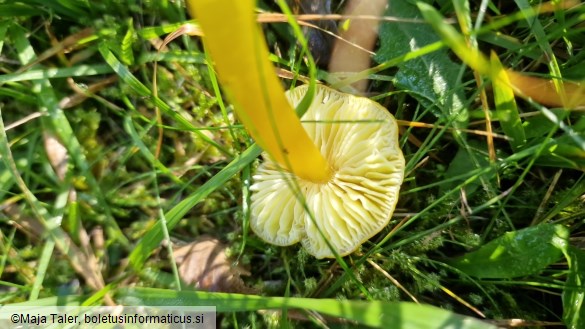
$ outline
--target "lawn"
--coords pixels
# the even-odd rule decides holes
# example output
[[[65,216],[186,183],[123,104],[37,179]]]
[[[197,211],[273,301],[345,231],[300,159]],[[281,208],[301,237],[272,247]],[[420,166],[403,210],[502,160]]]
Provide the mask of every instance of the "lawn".
[[[585,270],[585,116],[585,49],[585,7],[578,1],[389,1],[380,14],[365,20],[343,14],[349,1],[257,1],[255,13],[225,7],[197,11],[199,0],[177,1],[0,0],[0,299],[0,305],[103,305],[216,306],[220,328],[327,328],[360,327],[401,328],[489,328],[519,326],[585,328]],[[395,209],[383,215],[383,226],[349,249],[337,249],[334,230],[320,227],[321,219],[338,216],[348,198],[333,206],[310,210],[311,199],[295,198],[311,217],[298,233],[323,242],[326,257],[318,256],[301,237],[281,247],[259,232],[256,192],[274,188],[281,196],[302,185],[303,177],[281,186],[257,184],[265,162],[279,155],[270,146],[268,129],[260,129],[254,116],[262,111],[253,90],[282,99],[282,92],[306,84],[308,93],[328,86],[344,95],[354,95],[396,119],[396,145],[405,157]],[[364,20],[378,27],[378,34],[359,34],[358,40],[372,40],[355,54],[356,44],[349,42],[339,58],[350,59],[332,72],[332,46],[346,30]],[[287,166],[304,166],[312,173],[319,167],[294,155],[294,148],[309,149],[315,145],[290,137],[290,144],[276,136]],[[268,108],[270,128],[281,133],[298,123],[293,111]],[[251,64],[231,66],[222,60],[252,63],[260,57],[275,85],[253,78],[258,71]],[[237,18],[252,14],[262,29],[246,31]],[[242,37],[247,33],[267,41],[268,56],[259,56],[261,47]],[[366,124],[356,119],[328,124],[351,127],[364,133]],[[304,4],[320,4],[317,14],[332,14],[311,19]],[[310,97],[296,105],[297,112],[309,112]],[[215,37],[225,30],[233,39]],[[304,127],[316,123],[305,118]]]

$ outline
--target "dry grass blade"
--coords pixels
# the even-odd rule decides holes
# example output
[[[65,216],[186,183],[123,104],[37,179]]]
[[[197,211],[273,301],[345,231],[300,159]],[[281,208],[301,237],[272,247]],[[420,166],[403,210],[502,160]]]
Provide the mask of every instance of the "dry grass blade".
[[[533,219],[531,225],[537,225],[542,220],[541,217],[545,211],[546,210],[546,206],[556,187],[561,175],[562,175],[563,171],[564,170],[558,170],[553,177],[551,182],[541,202],[538,207]]]
[[[478,135],[483,136],[490,136],[493,138],[499,138],[505,140],[509,140],[509,137],[507,136],[491,132],[480,130],[471,129],[453,128],[447,128],[447,130],[452,131],[459,131]],[[421,122],[417,122],[402,120],[397,120],[398,126],[404,126],[420,128],[428,128],[430,129],[434,128],[443,129],[444,126],[434,124],[430,124]],[[482,121],[480,122],[475,122],[476,124],[486,122]]]
[[[15,121],[5,126],[5,130],[7,131],[15,128],[32,120],[40,117],[44,115],[42,112],[35,112],[28,115],[21,119]]]
[[[35,65],[42,62],[47,59],[68,49],[78,44],[78,42],[91,36],[95,31],[91,28],[87,28],[67,37],[61,41],[55,43],[54,46],[40,54],[34,61],[25,65],[20,68],[17,72],[23,72]],[[50,34],[48,30],[46,31]]]
[[[441,285],[440,284],[440,289],[444,291],[446,294],[450,296],[469,309],[478,315],[483,318],[487,317],[480,311],[475,307],[457,295],[447,288]]]
[[[80,104],[85,100],[106,87],[112,84],[118,80],[118,75],[113,75],[95,83],[91,84],[85,89],[81,89],[75,82],[72,78],[68,78],[67,81],[68,84],[75,94],[63,98],[59,103],[59,107],[63,109],[71,108]]]
[[[414,302],[418,304],[419,302],[417,298],[411,293],[398,281],[393,277],[386,271],[383,269],[377,264],[371,260],[368,259],[367,262],[386,277],[388,279],[396,286],[400,289],[411,298]]]

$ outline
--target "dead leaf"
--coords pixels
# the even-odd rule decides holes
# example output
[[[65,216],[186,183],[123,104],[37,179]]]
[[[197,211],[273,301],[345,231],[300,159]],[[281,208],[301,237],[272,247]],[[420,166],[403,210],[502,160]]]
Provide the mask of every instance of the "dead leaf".
[[[239,265],[235,265],[226,255],[227,246],[221,243],[219,240],[209,236],[201,236],[194,241],[184,246],[174,249],[174,256],[177,263],[180,277],[186,283],[202,290],[216,292],[247,293],[254,293],[254,290],[246,286],[241,277],[243,275],[249,276],[251,273]]]

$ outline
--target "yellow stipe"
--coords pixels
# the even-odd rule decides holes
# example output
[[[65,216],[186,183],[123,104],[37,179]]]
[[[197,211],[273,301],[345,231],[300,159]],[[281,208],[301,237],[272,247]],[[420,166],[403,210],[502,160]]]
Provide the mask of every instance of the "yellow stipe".
[[[284,91],[269,60],[269,53],[264,37],[257,24],[254,12],[255,0],[187,0],[190,15],[196,17],[204,33],[204,43],[215,64],[219,79],[239,118],[256,142],[279,164],[304,179],[315,182],[326,182],[332,176],[329,166],[302,126],[293,109],[284,96]]]

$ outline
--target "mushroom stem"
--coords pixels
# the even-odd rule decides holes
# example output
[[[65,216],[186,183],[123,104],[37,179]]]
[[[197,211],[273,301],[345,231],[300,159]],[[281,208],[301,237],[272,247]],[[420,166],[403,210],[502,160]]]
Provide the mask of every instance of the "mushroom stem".
[[[204,32],[204,44],[213,59],[225,92],[232,103],[239,118],[254,139],[268,154],[276,162],[285,169],[293,172],[298,176],[311,182],[326,182],[332,175],[329,165],[308,135],[292,107],[284,96],[284,91],[269,59],[268,47],[256,22],[254,11],[256,0],[187,0],[188,8],[191,15],[196,17]]]

